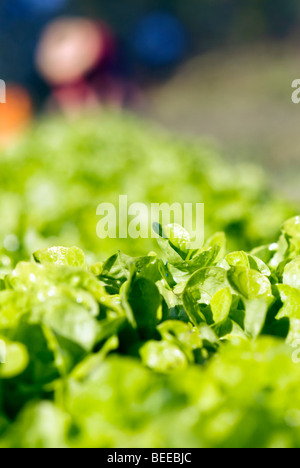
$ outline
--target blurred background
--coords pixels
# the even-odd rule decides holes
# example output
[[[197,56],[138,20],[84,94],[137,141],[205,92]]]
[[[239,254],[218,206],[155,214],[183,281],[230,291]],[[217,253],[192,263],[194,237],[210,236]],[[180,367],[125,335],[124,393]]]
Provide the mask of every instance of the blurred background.
[[[0,107],[0,141],[5,145],[17,136],[36,115],[57,111],[71,116],[84,109],[105,106],[130,109],[182,134],[203,136],[221,146],[229,159],[258,161],[271,173],[274,186],[279,186],[292,198],[300,200],[298,169],[300,149],[299,117],[300,107],[291,103],[291,82],[300,76],[300,4],[297,0],[164,0],[0,0],[0,78],[7,82],[7,104]]]

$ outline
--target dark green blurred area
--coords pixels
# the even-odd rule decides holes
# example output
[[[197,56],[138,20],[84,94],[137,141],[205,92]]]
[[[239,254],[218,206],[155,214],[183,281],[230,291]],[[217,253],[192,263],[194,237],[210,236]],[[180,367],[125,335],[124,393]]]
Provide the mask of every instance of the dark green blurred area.
[[[176,14],[185,24],[196,47],[203,49],[217,45],[224,45],[224,41],[238,41],[259,38],[266,34],[275,37],[282,37],[291,32],[299,22],[300,14],[300,6],[298,0],[240,0],[189,0],[185,2],[178,0],[130,0],[125,2],[121,0],[112,0],[108,2],[89,0],[83,2],[75,0],[76,9],[83,14],[97,12],[114,27],[122,35],[126,36],[134,23],[143,14],[152,10],[165,10]]]
[[[221,48],[227,45],[242,44],[269,38],[282,39],[297,32],[300,19],[300,6],[297,0],[218,0],[189,0],[185,2],[178,0],[116,0],[105,1],[89,0],[83,2],[79,0],[57,0],[53,6],[49,6],[51,2],[47,1],[45,7],[42,0],[3,0],[0,6],[0,72],[7,81],[20,82],[28,86],[38,103],[46,91],[44,84],[40,82],[35,70],[33,57],[41,32],[45,26],[55,18],[66,16],[82,16],[106,22],[120,42],[121,46],[120,56],[122,69],[137,76],[140,71],[135,68],[137,59],[132,47],[132,37],[137,24],[147,15],[152,12],[166,12],[178,18],[185,30],[188,38],[188,45],[184,59],[212,49]],[[148,67],[149,74],[153,71]]]

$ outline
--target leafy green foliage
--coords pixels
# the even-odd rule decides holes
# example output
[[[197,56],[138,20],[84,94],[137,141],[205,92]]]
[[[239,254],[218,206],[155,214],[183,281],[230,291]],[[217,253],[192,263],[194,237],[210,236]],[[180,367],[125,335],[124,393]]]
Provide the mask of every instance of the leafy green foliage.
[[[152,130],[129,115],[112,115],[103,113],[69,121],[57,117],[45,119],[36,123],[22,142],[0,153],[0,274],[10,260],[15,262],[29,258],[33,251],[58,245],[70,247],[77,244],[97,260],[102,260],[120,250],[130,255],[140,255],[147,250],[154,250],[154,241],[118,239],[99,240],[96,233],[97,222],[101,220],[96,215],[97,205],[112,202],[117,207],[119,195],[128,194],[128,203],[142,202],[147,203],[205,203],[205,225],[207,237],[219,230],[225,231],[230,250],[247,249],[269,242],[277,236],[280,224],[286,219],[295,214],[294,209],[277,194],[266,188],[267,184],[260,168],[243,164],[232,166],[222,160],[216,150],[201,142],[192,143],[157,130]],[[54,250],[48,252],[49,262],[59,261]],[[72,262],[73,251],[69,251],[69,266]],[[286,225],[287,236],[294,227]],[[181,239],[181,247],[188,241]],[[79,267],[82,260],[78,257]],[[45,251],[39,255],[45,256]]]
[[[188,250],[187,233],[176,225],[164,231],[169,237],[159,239],[162,257],[155,253],[135,258],[119,253],[110,257],[106,262],[89,266],[82,251],[76,248],[58,247],[37,251],[30,262],[22,262],[3,273],[0,294],[0,341],[6,348],[6,362],[0,365],[0,447],[300,447],[300,406],[299,389],[300,367],[293,358],[295,343],[300,345],[300,293],[299,286],[300,224],[297,217],[285,222],[279,243],[257,248],[249,253],[242,251],[226,252],[224,235],[219,233],[210,238],[199,251]],[[182,237],[174,237],[175,230],[182,233]]]
[[[259,169],[243,165],[229,166],[207,144],[186,142],[158,131],[149,130],[129,116],[103,114],[67,122],[56,117],[36,124],[22,142],[0,154],[0,392],[0,447],[176,447],[283,446],[300,447],[300,403],[298,387],[300,368],[292,360],[295,344],[300,346],[300,216],[284,222],[279,243],[267,244],[276,238],[281,222],[297,214],[291,206],[269,190]],[[156,248],[151,240],[98,239],[96,233],[96,207],[103,202],[117,203],[120,194],[128,194],[128,203],[205,202],[207,242],[198,250],[190,250],[190,235],[179,225],[158,226],[160,253],[141,254]]]

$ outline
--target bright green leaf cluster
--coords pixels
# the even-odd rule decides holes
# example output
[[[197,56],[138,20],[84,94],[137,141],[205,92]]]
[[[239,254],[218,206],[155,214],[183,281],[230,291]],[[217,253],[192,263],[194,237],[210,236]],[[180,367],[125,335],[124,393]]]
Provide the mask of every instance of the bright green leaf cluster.
[[[188,234],[176,225],[160,231],[170,236],[160,238],[161,256],[153,252],[144,257],[130,257],[119,252],[105,262],[89,266],[81,249],[56,247],[35,252],[30,262],[23,262],[3,272],[0,293],[0,339],[6,350],[5,363],[0,364],[0,447],[300,447],[299,349],[300,345],[300,224],[298,216],[285,223],[278,243],[256,248],[252,252],[238,251],[227,253],[225,236],[219,233],[211,237],[200,250],[187,249]]]

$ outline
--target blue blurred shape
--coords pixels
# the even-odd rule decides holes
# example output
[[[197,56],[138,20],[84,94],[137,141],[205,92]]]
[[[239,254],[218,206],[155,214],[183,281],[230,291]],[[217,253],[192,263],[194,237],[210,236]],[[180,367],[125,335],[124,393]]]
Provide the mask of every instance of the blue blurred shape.
[[[19,9],[20,15],[22,11],[23,12],[34,14],[50,14],[56,12],[65,6],[68,2],[68,0],[13,0],[14,6],[15,8]]]
[[[184,26],[178,18],[167,12],[151,12],[141,18],[134,31],[132,37],[132,46],[135,53],[141,61],[149,65],[159,66],[171,64],[178,61],[183,58],[187,50],[187,34]]]

